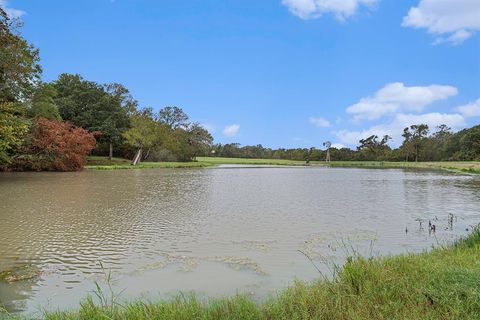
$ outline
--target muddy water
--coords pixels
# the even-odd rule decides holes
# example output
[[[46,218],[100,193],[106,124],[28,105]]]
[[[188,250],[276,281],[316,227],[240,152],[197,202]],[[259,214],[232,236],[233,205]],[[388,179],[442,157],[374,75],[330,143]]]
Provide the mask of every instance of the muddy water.
[[[72,308],[93,290],[95,281],[102,283],[104,269],[112,271],[114,291],[123,291],[121,298],[127,300],[141,297],[152,299],[169,297],[177,293],[194,291],[201,296],[217,296],[245,292],[259,300],[289,284],[295,279],[310,280],[319,276],[308,257],[327,273],[333,263],[339,263],[354,250],[366,255],[389,254],[423,250],[439,242],[450,241],[465,233],[467,228],[480,221],[480,178],[442,172],[420,171],[305,167],[301,168],[280,167],[270,168],[224,166],[205,169],[170,169],[95,171],[72,173],[12,173],[0,175],[0,269],[6,279],[0,281],[0,302],[8,311],[32,313],[45,309]],[[435,234],[428,232],[425,227],[431,219],[437,226]],[[453,226],[448,223],[448,214],[454,214]],[[418,219],[424,219],[424,228],[420,230]]]

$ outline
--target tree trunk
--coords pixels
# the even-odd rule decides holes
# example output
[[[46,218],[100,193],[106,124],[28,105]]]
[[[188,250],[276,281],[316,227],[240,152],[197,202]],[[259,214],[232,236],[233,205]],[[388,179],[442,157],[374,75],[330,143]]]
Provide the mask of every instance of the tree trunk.
[[[109,145],[109,160],[112,160],[113,156],[113,143],[110,142]]]
[[[152,149],[148,149],[146,154],[143,158],[143,160],[146,160],[148,157],[150,153],[150,150]]]
[[[141,160],[142,153],[142,149],[139,149],[136,154],[133,160],[132,165],[134,165],[134,166],[139,164]]]

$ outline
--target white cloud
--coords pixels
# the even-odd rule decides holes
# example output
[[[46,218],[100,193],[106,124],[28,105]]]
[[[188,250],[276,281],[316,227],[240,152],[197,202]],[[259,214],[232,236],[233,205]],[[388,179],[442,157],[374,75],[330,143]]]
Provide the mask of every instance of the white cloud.
[[[233,137],[237,135],[240,128],[240,125],[236,124],[231,124],[233,125],[229,125],[225,126],[224,130],[223,131],[224,135],[228,137]]]
[[[286,6],[293,14],[303,19],[311,19],[320,17],[323,13],[333,13],[339,20],[343,21],[347,18],[355,14],[360,6],[364,6],[371,7],[379,1],[377,0],[282,0],[282,4]]]
[[[4,9],[7,14],[10,18],[18,18],[26,14],[26,12],[21,10],[9,7],[8,8],[7,0],[0,0],[0,7]]]
[[[439,36],[435,39],[434,44],[449,42],[455,45],[462,43],[476,32],[480,30],[480,0],[420,0],[418,6],[410,8],[408,15],[403,18],[402,26],[406,27],[421,28],[425,28],[430,33]]]
[[[327,119],[320,117],[310,117],[309,120],[309,122],[317,127],[324,128],[330,127],[330,123]]]
[[[347,146],[341,143],[332,143],[331,147],[334,148],[338,149],[347,148]]]
[[[397,82],[388,84],[384,87],[376,92],[373,97],[362,98],[359,102],[348,107],[346,112],[354,115],[354,120],[360,120],[364,119],[373,120],[381,118],[383,116],[400,112],[420,112],[428,105],[438,100],[442,100],[457,94],[458,90],[455,87],[443,85],[418,86],[406,87],[403,83]]]
[[[393,122],[396,127],[400,126],[402,130],[407,126],[415,124],[425,124],[429,125],[430,129],[434,129],[437,125],[446,124],[454,130],[458,130],[466,125],[464,117],[462,115],[454,113],[452,114],[433,112],[434,113],[420,114],[397,114]]]
[[[398,113],[391,122],[384,124],[376,125],[364,130],[358,131],[341,130],[334,133],[341,142],[352,147],[358,145],[358,141],[372,135],[376,135],[380,137],[385,135],[389,135],[393,138],[391,143],[396,146],[400,145],[403,139],[401,136],[405,127],[416,124],[427,124],[430,128],[430,130],[434,130],[437,125],[445,124],[455,130],[461,129],[466,125],[464,117],[460,114],[448,114],[433,112],[435,113],[417,114],[412,114]]]
[[[464,117],[480,117],[480,98],[475,101],[462,106],[457,107],[456,110],[460,112]]]

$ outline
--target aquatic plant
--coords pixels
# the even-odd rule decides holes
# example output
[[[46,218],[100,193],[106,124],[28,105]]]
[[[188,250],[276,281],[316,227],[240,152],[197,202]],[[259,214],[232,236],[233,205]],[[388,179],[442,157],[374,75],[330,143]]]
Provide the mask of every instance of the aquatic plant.
[[[0,272],[0,281],[4,281],[8,283],[12,283],[20,281],[29,280],[36,278],[40,275],[40,270],[35,266],[30,264],[26,264]]]

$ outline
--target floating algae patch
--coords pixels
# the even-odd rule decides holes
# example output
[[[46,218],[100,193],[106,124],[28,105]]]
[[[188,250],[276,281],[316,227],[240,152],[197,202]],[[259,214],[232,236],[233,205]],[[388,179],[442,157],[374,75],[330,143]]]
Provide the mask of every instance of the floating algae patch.
[[[14,268],[0,272],[0,281],[4,281],[10,284],[16,282],[20,281],[29,280],[36,278],[40,275],[40,270],[36,266],[28,264],[29,265],[24,265]]]
[[[249,269],[260,275],[266,275],[266,272],[262,270],[262,268],[253,260],[249,258],[231,256],[227,257],[217,256],[215,257],[209,257],[204,259],[206,260],[216,262],[220,262],[225,264],[236,270]]]
[[[264,241],[250,240],[247,240],[243,241],[234,241],[231,243],[241,245],[242,247],[247,249],[256,251],[265,252],[271,251],[272,247],[272,245],[277,241]]]
[[[178,271],[187,272],[191,272],[202,262],[215,262],[222,263],[236,270],[248,269],[258,274],[262,275],[266,274],[256,262],[250,258],[229,256],[200,257],[179,256],[167,254],[164,253],[165,259],[157,262],[152,263],[143,267],[136,269],[134,273],[141,273],[145,271],[164,269],[171,265],[179,264]]]
[[[135,271],[135,273],[140,273],[145,271],[163,269],[171,265],[178,264],[180,265],[178,270],[185,272],[190,272],[198,266],[199,262],[197,258],[185,256],[177,256],[168,254],[164,254],[165,258],[164,260],[153,263],[140,268]]]

